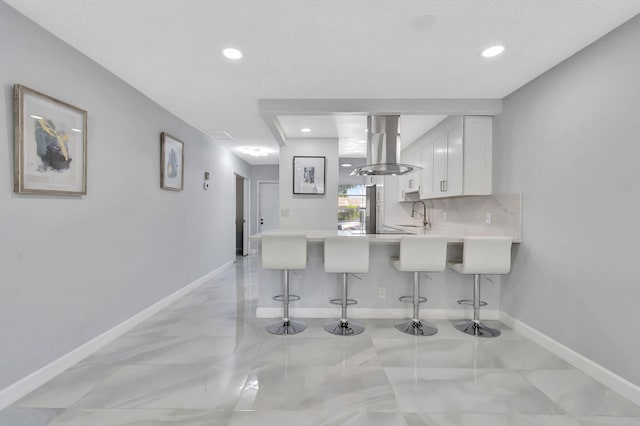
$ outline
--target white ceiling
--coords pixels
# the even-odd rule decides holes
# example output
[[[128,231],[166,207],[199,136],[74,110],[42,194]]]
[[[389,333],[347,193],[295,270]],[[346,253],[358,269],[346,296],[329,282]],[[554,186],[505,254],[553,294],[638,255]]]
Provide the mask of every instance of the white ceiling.
[[[367,119],[366,115],[281,115],[276,118],[286,138],[337,138],[339,142],[339,156],[353,158],[366,157],[367,153]],[[401,135],[402,148],[405,148],[445,118],[445,115],[406,115],[401,117],[399,125],[399,131]],[[311,132],[302,132],[302,129],[309,129]]]
[[[502,98],[640,12],[640,1],[633,0],[218,0],[4,0],[9,4],[97,62],[182,119],[204,132],[226,131],[236,140],[220,141],[235,152],[240,146],[262,146],[277,150],[279,146],[258,112],[258,99],[366,98]],[[504,55],[488,60],[480,56],[481,49],[496,43],[505,44]],[[220,56],[221,49],[232,46],[242,50],[245,56],[237,63]],[[277,164],[277,155],[256,158],[241,154],[252,164]]]

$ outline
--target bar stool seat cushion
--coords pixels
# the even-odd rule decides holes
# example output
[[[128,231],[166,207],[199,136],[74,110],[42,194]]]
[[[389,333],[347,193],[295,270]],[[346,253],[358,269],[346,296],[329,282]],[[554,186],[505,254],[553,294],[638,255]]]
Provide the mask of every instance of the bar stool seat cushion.
[[[263,234],[261,238],[262,246],[262,269],[293,270],[305,269],[307,261],[307,246],[306,235],[302,234],[296,234],[275,233],[271,234]]]
[[[369,266],[369,248],[370,242],[368,237],[364,236],[334,236],[325,238],[324,247],[324,263],[325,271],[331,273],[364,273],[368,272]]]
[[[512,239],[509,237],[497,236],[480,236],[476,237],[466,237],[464,240],[463,259],[462,263],[455,263],[451,265],[452,269],[462,274],[491,274],[489,275],[507,274],[510,272],[511,264],[511,251]]]
[[[436,235],[413,235],[411,236],[402,236],[400,244],[400,257],[391,259],[392,264],[398,271],[413,272],[435,272],[444,271],[446,267],[447,237]]]

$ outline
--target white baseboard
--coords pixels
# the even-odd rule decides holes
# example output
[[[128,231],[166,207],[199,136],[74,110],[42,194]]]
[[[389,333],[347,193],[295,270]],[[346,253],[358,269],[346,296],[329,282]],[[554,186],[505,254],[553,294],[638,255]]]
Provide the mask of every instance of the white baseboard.
[[[589,375],[606,386],[638,405],[640,405],[640,387],[632,383],[593,361],[526,324],[504,312],[500,312],[500,321],[511,328],[515,331],[543,347],[573,366]]]
[[[348,313],[350,318],[402,319],[411,317],[412,313],[412,308],[349,308]],[[294,318],[332,318],[340,316],[340,307],[310,308],[312,307],[290,307],[290,316]],[[471,317],[471,310],[463,309],[420,309],[420,315],[422,319],[462,319]],[[261,318],[278,318],[282,317],[282,307],[258,307],[256,310],[256,317]],[[483,319],[492,320],[499,320],[499,310],[484,309],[481,313]]]
[[[4,409],[26,395],[31,392],[101,348],[115,339],[123,335],[173,302],[189,293],[233,264],[232,260],[201,277],[184,287],[178,290],[135,315],[48,364],[5,388],[0,391],[0,410]]]

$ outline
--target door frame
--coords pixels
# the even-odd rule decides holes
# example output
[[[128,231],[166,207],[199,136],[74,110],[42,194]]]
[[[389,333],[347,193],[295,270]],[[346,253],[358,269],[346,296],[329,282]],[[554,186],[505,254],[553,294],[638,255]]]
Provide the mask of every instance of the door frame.
[[[249,253],[249,226],[250,220],[249,216],[250,208],[250,179],[241,173],[235,171],[233,172],[234,182],[234,198],[237,194],[237,177],[243,178],[243,251],[242,255],[246,257]],[[234,221],[235,223],[236,209],[234,206]],[[235,255],[235,237],[234,240],[234,257]]]

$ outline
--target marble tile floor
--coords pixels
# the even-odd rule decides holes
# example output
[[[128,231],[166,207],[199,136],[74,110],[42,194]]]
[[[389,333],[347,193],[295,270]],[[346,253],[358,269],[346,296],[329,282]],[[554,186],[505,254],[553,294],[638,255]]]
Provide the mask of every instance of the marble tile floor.
[[[452,321],[434,321],[441,331],[437,335],[421,338],[404,335],[393,328],[394,320],[360,320],[367,328],[361,336],[337,337],[323,331],[324,318],[303,320],[309,329],[296,336],[271,336],[263,327],[274,320],[255,319],[257,295],[256,258],[238,258],[236,265],[68,370],[0,413],[0,426],[76,425],[81,426],[151,425],[454,425],[494,426],[531,425],[559,426],[596,425],[640,426],[640,408],[502,324],[491,322],[504,333],[498,339],[477,339],[455,331]]]

